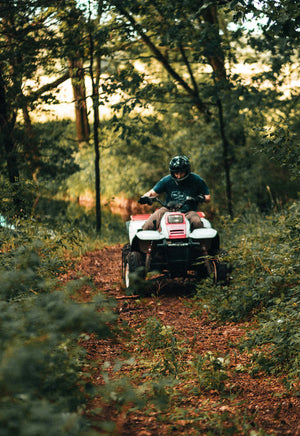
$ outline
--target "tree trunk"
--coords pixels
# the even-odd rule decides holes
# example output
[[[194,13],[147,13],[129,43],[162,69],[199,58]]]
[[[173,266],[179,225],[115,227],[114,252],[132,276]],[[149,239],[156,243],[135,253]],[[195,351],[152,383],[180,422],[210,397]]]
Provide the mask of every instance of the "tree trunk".
[[[88,142],[89,140],[90,129],[89,127],[87,111],[86,98],[85,77],[82,59],[73,59],[69,61],[69,66],[74,99],[75,103],[75,112],[76,130],[78,142]]]
[[[1,65],[0,67],[0,139],[4,147],[6,157],[8,176],[10,183],[14,183],[18,181],[19,177],[19,173],[18,169],[17,160],[14,144],[12,137],[12,132],[15,122],[16,115],[14,114],[9,121],[7,108],[5,86],[2,74]]]
[[[32,178],[37,185],[38,183],[37,176],[40,166],[39,162],[40,158],[40,154],[37,145],[30,117],[27,105],[24,102],[22,109],[27,139],[24,143],[25,151],[25,157],[31,170]]]
[[[226,132],[226,125],[224,117],[223,104],[219,94],[218,88],[225,90],[230,88],[230,84],[227,78],[225,63],[223,52],[221,47],[221,43],[219,35],[219,27],[216,6],[211,6],[204,10],[203,15],[205,22],[211,26],[211,38],[213,38],[213,47],[217,46],[213,54],[210,49],[207,51],[206,56],[213,70],[214,76],[216,96],[218,110],[219,128],[223,151],[223,164],[225,176],[227,207],[228,212],[232,220],[234,215],[233,210],[231,175],[231,167],[230,146]]]
[[[101,71],[100,70],[100,59],[97,55],[96,71],[96,75],[94,72],[94,39],[92,31],[91,12],[89,8],[89,40],[90,62],[89,69],[92,86],[93,116],[94,114],[93,126],[94,140],[95,162],[95,180],[96,202],[96,233],[99,234],[101,233],[101,188],[100,165],[100,158],[99,139],[98,135],[99,121],[99,84]]]
[[[229,85],[226,72],[224,54],[221,45],[221,40],[219,34],[219,27],[217,11],[217,6],[209,6],[208,8],[204,9],[202,15],[205,22],[208,23],[211,28],[211,32],[210,33],[212,41],[212,47],[214,47],[213,54],[211,49],[208,49],[205,54],[208,60],[214,71],[215,77],[218,82],[223,81],[223,86]],[[207,45],[210,46],[210,44]]]
[[[95,179],[96,201],[96,230],[97,234],[101,232],[101,198],[100,167],[100,160],[99,139],[98,135],[99,119],[99,99],[97,93],[93,93],[93,102],[94,124],[93,128],[94,134],[94,139],[95,161]]]
[[[98,131],[100,123],[99,112],[99,90],[101,71],[101,58],[97,55],[96,64],[96,75],[95,79],[93,95],[94,113],[94,135],[95,157],[95,165],[96,173],[95,171],[96,181],[96,212],[97,222],[96,229],[97,233],[101,233],[101,188],[100,165],[100,149],[99,144]]]
[[[224,123],[223,108],[221,100],[218,97],[217,100],[219,119],[220,133],[222,142],[223,150],[223,163],[225,176],[226,190],[227,206],[228,212],[232,220],[234,218],[232,199],[231,181],[230,174],[230,165],[229,148],[229,144],[225,132]]]

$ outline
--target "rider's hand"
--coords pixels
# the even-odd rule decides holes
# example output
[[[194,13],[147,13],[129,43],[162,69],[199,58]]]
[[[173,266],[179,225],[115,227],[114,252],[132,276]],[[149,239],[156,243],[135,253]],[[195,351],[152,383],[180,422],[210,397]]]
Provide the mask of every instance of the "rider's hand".
[[[138,201],[139,204],[145,204],[152,205],[153,201],[150,197],[146,196],[142,196]]]
[[[206,195],[200,194],[197,196],[197,200],[202,203],[206,201],[205,196]]]

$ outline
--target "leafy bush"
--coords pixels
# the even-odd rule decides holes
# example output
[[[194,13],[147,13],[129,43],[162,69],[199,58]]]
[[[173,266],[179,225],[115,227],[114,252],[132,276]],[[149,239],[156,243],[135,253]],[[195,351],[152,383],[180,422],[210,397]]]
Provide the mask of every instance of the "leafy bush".
[[[221,392],[225,389],[225,381],[228,379],[227,368],[229,366],[230,362],[229,358],[225,357],[226,358],[215,356],[212,352],[208,352],[202,356],[200,355],[196,356],[193,363],[197,372],[198,380],[197,380],[200,390],[210,390],[212,389]]]
[[[177,377],[182,369],[182,357],[186,350],[184,346],[178,342],[173,328],[168,325],[164,325],[159,319],[150,317],[143,328],[142,339],[142,347],[156,353],[153,359],[151,370],[152,376],[157,377],[166,376]]]
[[[22,231],[12,236],[2,234],[0,274],[0,327],[1,333],[0,356],[0,389],[2,393],[0,401],[0,436],[21,435],[37,435],[46,434],[50,435],[65,434],[70,435],[89,434],[87,425],[81,415],[87,399],[87,386],[81,378],[81,367],[84,354],[78,342],[83,334],[95,333],[100,337],[107,337],[111,335],[111,325],[116,317],[112,311],[111,303],[100,296],[93,303],[85,304],[76,303],[72,297],[76,290],[84,285],[82,279],[63,286],[55,279],[66,265],[60,254],[61,245],[57,243],[59,234],[47,238],[47,233],[40,232],[40,241],[34,240],[33,236],[26,232]]]
[[[255,348],[267,345],[266,349],[256,350],[254,356],[259,366],[270,372],[285,370],[294,375],[299,371],[299,357],[300,337],[297,333],[299,322],[299,304],[300,298],[299,275],[299,249],[300,245],[299,230],[299,204],[295,203],[288,209],[267,217],[262,217],[257,212],[246,215],[238,221],[231,225],[226,225],[224,233],[224,243],[228,249],[228,259],[233,267],[232,280],[230,286],[213,288],[207,283],[198,287],[197,299],[201,299],[201,307],[205,306],[211,317],[216,319],[237,321],[242,319],[256,317],[258,321],[258,328],[250,334],[245,346]]]

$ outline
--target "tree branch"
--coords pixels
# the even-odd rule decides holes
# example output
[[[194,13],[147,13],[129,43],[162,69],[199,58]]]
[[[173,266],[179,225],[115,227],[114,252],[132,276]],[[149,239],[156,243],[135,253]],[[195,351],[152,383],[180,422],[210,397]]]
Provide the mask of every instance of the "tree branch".
[[[159,49],[155,46],[151,40],[142,29],[140,25],[136,21],[133,16],[128,13],[123,7],[120,2],[115,0],[113,3],[123,16],[125,16],[132,26],[139,34],[145,43],[150,49],[155,56],[157,60],[161,63],[166,70],[173,78],[177,82],[181,85],[190,96],[194,102],[199,111],[208,115],[209,113],[207,106],[203,103],[199,97],[198,93],[195,89],[191,88],[185,80],[175,71],[166,58]]]
[[[66,73],[65,73],[60,77],[52,82],[49,83],[43,86],[37,90],[33,92],[28,96],[25,97],[31,100],[35,100],[45,93],[55,88],[70,78],[70,74],[68,70]]]
[[[186,55],[184,48],[180,44],[180,51],[182,55],[185,65],[186,65],[191,78],[192,84],[193,82],[194,92],[198,94],[199,94],[199,91],[198,86],[195,79],[194,75],[189,62]]]

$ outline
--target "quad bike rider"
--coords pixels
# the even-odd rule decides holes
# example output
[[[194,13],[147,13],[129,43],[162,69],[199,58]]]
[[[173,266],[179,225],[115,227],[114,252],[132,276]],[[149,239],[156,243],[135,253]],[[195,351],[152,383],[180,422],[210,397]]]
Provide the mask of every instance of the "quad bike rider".
[[[189,160],[186,156],[175,156],[170,162],[169,166],[170,174],[162,178],[151,190],[144,194],[139,201],[141,204],[145,204],[149,203],[149,198],[152,199],[158,197],[158,195],[164,192],[166,193],[165,203],[174,202],[182,205],[179,210],[185,214],[187,219],[191,222],[192,229],[204,227],[199,215],[196,213],[198,202],[204,202],[208,203],[210,199],[209,191],[207,186],[203,179],[198,175],[194,173],[191,173],[191,168]],[[143,230],[151,230],[155,227],[154,223],[156,222],[156,229],[158,229],[160,224],[161,218],[167,209],[163,207],[157,211],[147,220],[143,226]],[[186,196],[194,198],[192,200],[186,201]]]
[[[139,203],[152,205],[153,201],[159,202],[163,206],[151,215],[134,215],[128,223],[129,243],[124,247],[122,252],[123,278],[127,288],[131,286],[133,275],[144,278],[149,271],[155,271],[175,277],[186,277],[191,271],[199,277],[204,277],[212,273],[215,282],[225,279],[225,266],[219,262],[215,258],[219,251],[219,235],[206,218],[203,212],[196,212],[198,203],[209,202],[210,198],[208,187],[204,181],[199,175],[192,173],[189,160],[186,156],[175,156],[169,163],[170,174],[164,177],[149,191],[139,199]],[[157,197],[163,192],[166,194],[165,203],[161,202]]]

